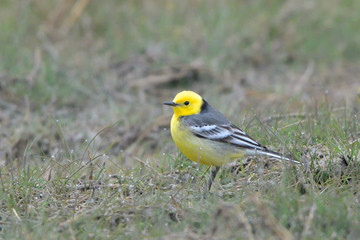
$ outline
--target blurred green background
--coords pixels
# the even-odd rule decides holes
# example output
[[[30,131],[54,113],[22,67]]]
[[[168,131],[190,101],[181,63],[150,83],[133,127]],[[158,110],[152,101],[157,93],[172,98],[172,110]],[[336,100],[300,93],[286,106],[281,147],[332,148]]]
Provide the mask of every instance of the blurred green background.
[[[358,165],[351,165],[359,156],[359,118],[356,114],[359,108],[360,44],[360,1],[322,0],[228,0],[145,1],[48,0],[0,0],[0,167],[0,233],[7,239],[98,239],[103,238],[126,239],[232,239],[241,237],[245,239],[357,239],[359,226]],[[243,167],[224,167],[215,184],[215,194],[203,199],[201,189],[207,174],[206,168],[193,165],[181,156],[170,137],[169,126],[172,110],[162,105],[164,101],[172,100],[177,92],[188,89],[198,92],[233,122],[269,148],[311,161],[311,169],[294,170],[250,159]],[[329,164],[333,159],[337,167]]]
[[[298,112],[320,99],[329,98],[332,105],[354,104],[358,85],[360,50],[360,34],[358,30],[360,2],[356,1],[217,1],[91,1],[82,0],[44,1],[30,0],[16,1],[3,0],[0,9],[0,65],[2,113],[2,128],[6,137],[11,138],[11,147],[3,147],[0,156],[2,162],[21,156],[22,146],[18,152],[11,150],[22,140],[26,142],[36,136],[51,138],[54,132],[49,132],[55,118],[64,124],[68,140],[75,144],[92,137],[105,126],[119,120],[122,137],[107,139],[119,146],[114,153],[136,142],[137,136],[149,128],[166,127],[166,120],[156,121],[157,116],[170,113],[169,109],[164,110],[160,103],[172,99],[179,90],[190,89],[197,91],[236,122],[240,121],[248,109],[268,115],[274,111]],[[49,140],[39,146],[41,151],[51,155],[56,151],[57,141]],[[142,140],[152,138],[148,132]]]

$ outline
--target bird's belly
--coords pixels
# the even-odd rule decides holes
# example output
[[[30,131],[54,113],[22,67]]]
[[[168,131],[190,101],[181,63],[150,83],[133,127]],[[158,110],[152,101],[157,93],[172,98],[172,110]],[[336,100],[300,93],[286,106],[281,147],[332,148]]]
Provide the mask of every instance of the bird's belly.
[[[191,160],[198,163],[211,166],[219,166],[232,161],[235,159],[241,158],[244,155],[242,151],[229,144],[214,141],[203,138],[200,138],[194,135],[190,131],[180,127],[181,128],[172,128],[171,131],[173,139],[175,143],[184,155]]]

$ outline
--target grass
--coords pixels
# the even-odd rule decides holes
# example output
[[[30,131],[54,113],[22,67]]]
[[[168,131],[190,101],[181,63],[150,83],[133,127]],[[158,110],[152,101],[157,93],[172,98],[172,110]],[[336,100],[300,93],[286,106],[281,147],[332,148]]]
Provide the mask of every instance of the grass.
[[[109,2],[85,1],[32,1],[2,1],[0,9],[0,45],[5,47],[0,48],[0,172],[0,239],[303,239],[356,239],[359,232],[359,148],[358,83],[360,51],[357,43],[360,37],[357,30],[359,2],[323,1],[314,2],[274,1],[183,1]],[[184,89],[192,89],[200,93],[212,104],[253,137],[272,149],[283,152],[307,164],[300,167],[249,157],[222,168],[209,195],[204,189],[210,172],[206,167],[192,163],[179,153],[171,140],[169,132],[170,109],[161,107],[162,102],[172,99],[177,92]]]
[[[350,150],[344,132],[355,132],[359,130],[358,120],[346,114],[333,112],[327,109],[321,109],[318,116],[309,117],[302,125],[298,125],[292,129],[293,136],[300,135],[292,144],[295,150],[308,146],[306,157],[301,157],[311,162],[310,173],[303,167],[284,167],[281,163],[276,164],[251,158],[248,166],[239,165],[223,168],[211,195],[204,193],[205,181],[209,177],[205,167],[192,164],[181,156],[162,156],[155,161],[141,160],[133,168],[126,170],[113,164],[114,159],[108,157],[89,140],[83,147],[72,151],[63,147],[58,156],[42,160],[38,166],[25,163],[41,157],[32,153],[32,142],[28,146],[24,154],[25,165],[16,169],[1,169],[2,233],[7,238],[22,238],[29,235],[35,238],[122,238],[128,239],[165,237],[188,238],[250,238],[286,238],[290,236],[298,239],[343,238],[353,233],[358,226],[359,215],[357,187],[360,180],[358,176],[359,166],[357,162],[359,151],[356,143]],[[316,125],[318,133],[308,130],[315,122],[320,122],[324,115],[330,115],[330,120]],[[348,166],[342,165],[339,159],[344,153],[348,154]],[[339,130],[338,125],[349,120],[348,129]],[[116,175],[107,175],[108,169],[115,167]],[[325,166],[318,167],[317,163],[326,158]],[[309,143],[311,138],[316,138],[317,145]],[[263,132],[258,128],[254,135]],[[306,130],[309,136],[299,133]],[[324,148],[330,152],[322,152]]]

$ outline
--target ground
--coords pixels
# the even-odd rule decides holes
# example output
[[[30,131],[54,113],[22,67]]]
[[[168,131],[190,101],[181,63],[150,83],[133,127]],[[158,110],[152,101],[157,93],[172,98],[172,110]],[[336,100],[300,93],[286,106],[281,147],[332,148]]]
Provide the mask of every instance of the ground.
[[[214,0],[162,1],[113,1],[64,0],[54,1],[26,0],[15,1],[5,0],[0,5],[0,202],[0,239],[314,239],[356,239],[360,233],[359,182],[359,120],[358,111],[360,103],[360,33],[358,29],[360,1],[296,1],[218,1]],[[303,162],[303,166],[276,162],[268,158],[248,157],[222,167],[210,193],[206,191],[206,181],[210,173],[207,167],[190,162],[179,151],[171,140],[169,126],[172,110],[161,103],[173,99],[177,92],[190,89],[197,92],[255,139],[272,149]]]

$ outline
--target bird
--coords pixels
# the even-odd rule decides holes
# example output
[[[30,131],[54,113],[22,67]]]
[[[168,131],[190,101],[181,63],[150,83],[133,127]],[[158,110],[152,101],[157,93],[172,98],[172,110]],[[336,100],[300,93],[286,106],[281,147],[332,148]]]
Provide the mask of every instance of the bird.
[[[301,164],[299,161],[288,159],[281,154],[271,150],[256,141],[242,130],[233,124],[221,113],[209,104],[205,99],[195,92],[191,91],[180,91],[172,101],[162,103],[165,105],[171,106],[174,112],[170,125],[171,136],[176,145],[186,157],[196,163],[206,165],[214,168],[211,173],[208,182],[208,191],[210,191],[213,182],[221,166],[227,163],[232,162],[245,156],[267,156],[272,157],[278,160],[282,160],[289,161],[294,163]]]

